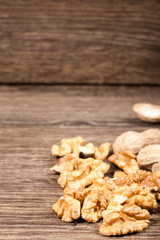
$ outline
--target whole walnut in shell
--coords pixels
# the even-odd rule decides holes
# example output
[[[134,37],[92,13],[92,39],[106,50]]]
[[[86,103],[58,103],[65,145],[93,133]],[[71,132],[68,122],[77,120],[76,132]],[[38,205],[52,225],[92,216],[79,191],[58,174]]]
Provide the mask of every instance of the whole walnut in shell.
[[[151,144],[160,144],[160,130],[158,129],[150,129],[143,132],[139,133],[135,131],[129,131],[125,132],[116,138],[115,142],[113,144],[113,149],[115,153],[120,152],[130,151],[131,152],[134,154],[136,154],[144,147]]]
[[[151,169],[153,173],[157,172],[158,170],[160,173],[160,162],[156,162],[158,163],[154,163],[152,166],[152,169]]]
[[[160,144],[160,130],[158,129],[148,129],[141,133],[144,139],[144,146],[146,146],[152,144]]]
[[[118,136],[113,144],[113,149],[115,153],[120,152],[130,151],[131,152],[134,154],[137,154],[142,147],[143,149],[144,144],[144,140],[142,135],[139,133],[135,131],[127,131],[129,132],[124,132],[122,135]]]
[[[160,144],[152,144],[154,145],[149,145],[141,149],[137,156],[137,158],[138,164],[142,166],[147,168],[148,169],[153,169],[151,170],[156,171],[160,170]],[[154,165],[156,164],[156,169]]]

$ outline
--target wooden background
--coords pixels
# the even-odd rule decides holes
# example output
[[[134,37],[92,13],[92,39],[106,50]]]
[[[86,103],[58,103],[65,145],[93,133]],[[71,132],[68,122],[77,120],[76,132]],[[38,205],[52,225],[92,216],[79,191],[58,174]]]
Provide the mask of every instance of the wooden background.
[[[160,104],[160,0],[76,0],[0,0],[0,240],[73,240],[110,239],[99,234],[98,229],[100,222],[93,224],[85,222],[81,219],[72,223],[63,223],[51,210],[51,206],[62,195],[63,191],[57,183],[58,176],[48,170],[57,160],[51,155],[50,150],[51,145],[57,143],[63,138],[68,138],[80,135],[97,146],[106,141],[113,142],[118,135],[129,130],[143,131],[149,128],[160,128],[160,124],[149,124],[141,122],[132,110],[133,104],[140,102],[150,102],[154,104]],[[160,219],[159,208],[151,214],[151,222],[148,229],[142,232],[124,236],[123,239],[150,240],[160,240]],[[113,174],[115,166],[111,165],[109,176]],[[101,86],[94,86],[90,84],[98,84]]]
[[[154,0],[74,0],[0,0],[0,83],[85,83],[92,84],[109,83],[150,84],[160,84],[160,0]]]
[[[80,135],[87,141],[93,142],[96,146],[106,141],[113,142],[117,136],[125,131],[132,130],[141,131],[151,128],[160,128],[160,124],[147,124],[138,119],[136,115],[132,110],[133,104],[139,102],[151,102],[157,104],[160,102],[160,86],[153,87],[143,86],[136,87],[122,86],[54,86],[0,86],[0,240],[72,240],[89,240],[98,239],[103,240],[111,238],[103,236],[98,233],[98,229],[100,222],[94,224],[79,220],[72,223],[64,223],[51,211],[51,207],[63,193],[62,189],[57,183],[58,175],[54,174],[48,169],[57,162],[57,159],[51,155],[50,148],[52,144],[57,144],[63,138],[68,138]],[[123,239],[128,240],[160,240],[160,209],[159,207],[151,216],[151,221],[149,228],[140,233],[136,233],[124,236]],[[108,175],[112,176],[114,169],[113,164]],[[113,240],[122,238],[112,237]]]

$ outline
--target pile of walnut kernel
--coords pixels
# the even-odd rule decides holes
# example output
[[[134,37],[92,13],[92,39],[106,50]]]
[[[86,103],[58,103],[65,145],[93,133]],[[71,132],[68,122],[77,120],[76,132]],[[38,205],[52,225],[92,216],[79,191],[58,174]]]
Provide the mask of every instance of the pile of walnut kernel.
[[[131,131],[124,133],[116,139],[113,145],[114,154],[107,159],[123,171],[115,171],[113,178],[103,177],[109,171],[110,165],[104,161],[109,154],[111,146],[108,142],[102,144],[97,148],[91,143],[84,145],[84,140],[81,136],[70,139],[65,139],[61,140],[61,146],[53,145],[51,151],[53,155],[61,157],[56,165],[49,169],[59,173],[58,184],[64,188],[64,195],[52,206],[52,210],[65,222],[70,222],[81,217],[88,222],[96,222],[102,218],[104,219],[99,228],[100,234],[110,236],[120,235],[135,232],[139,232],[148,227],[150,215],[149,211],[156,209],[158,206],[157,200],[160,200],[160,171],[153,172],[140,169],[137,160],[137,155],[143,147],[154,144],[160,144],[160,130],[156,129],[149,129],[142,133],[138,133]]]

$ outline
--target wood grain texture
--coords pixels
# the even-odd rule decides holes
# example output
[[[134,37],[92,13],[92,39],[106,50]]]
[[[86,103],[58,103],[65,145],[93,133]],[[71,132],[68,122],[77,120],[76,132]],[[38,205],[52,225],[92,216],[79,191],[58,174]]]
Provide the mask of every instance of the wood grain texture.
[[[26,0],[0,0],[0,83],[29,83],[33,82],[40,83],[86,83],[91,84],[96,83],[100,84],[103,83],[156,84],[160,84],[160,0],[136,0],[132,1],[126,0],[110,1],[102,0],[96,1],[87,0],[81,1],[65,0]]]
[[[50,148],[52,144],[58,143],[63,138],[67,138],[80,135],[97,145],[105,141],[113,142],[116,137],[123,132],[129,130],[133,130],[142,131],[148,128],[160,128],[160,124],[153,125],[141,122],[136,116],[132,109],[133,104],[140,102],[150,102],[158,104],[160,100],[160,87],[127,87],[123,86],[119,87],[95,86],[28,86],[1,86],[0,91],[0,197],[0,240],[59,240],[64,239],[68,240],[72,239],[76,240],[83,239],[110,239],[110,238],[99,235],[98,230],[99,222],[94,224],[87,223],[82,220],[71,223],[63,223],[51,210],[52,204],[62,195],[63,191],[57,183],[58,176],[48,170],[57,160],[50,153]],[[151,222],[148,229],[140,233],[124,236],[123,239],[160,239],[160,229],[159,225],[160,217],[160,213],[158,208],[151,216]],[[109,173],[113,173],[114,169],[113,164]]]

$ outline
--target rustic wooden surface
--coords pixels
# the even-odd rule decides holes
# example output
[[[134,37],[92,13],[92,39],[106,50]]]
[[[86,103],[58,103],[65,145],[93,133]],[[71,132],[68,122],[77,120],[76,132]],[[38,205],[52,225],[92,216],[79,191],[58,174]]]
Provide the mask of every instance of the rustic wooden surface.
[[[110,238],[99,235],[98,230],[99,222],[94,224],[87,223],[82,220],[71,223],[63,223],[51,210],[51,206],[61,195],[63,191],[57,183],[58,176],[47,170],[58,160],[50,155],[50,148],[52,144],[58,143],[63,138],[67,138],[80,135],[97,145],[105,141],[113,142],[116,136],[127,130],[134,130],[141,131],[150,128],[160,128],[160,124],[153,125],[141,122],[136,116],[132,109],[133,104],[140,102],[151,102],[157,104],[160,102],[160,87],[141,87],[90,86],[11,86],[1,86],[0,89],[0,240],[57,240],[64,239],[68,240],[73,239],[110,239]],[[159,225],[160,217],[159,210],[156,210],[151,216],[151,222],[148,229],[140,233],[123,236],[124,239],[160,239],[160,229]],[[112,165],[110,175],[114,169]]]
[[[82,1],[66,0],[13,0],[0,0],[0,82],[7,83],[19,82],[54,83],[132,83],[152,84],[155,83],[160,84],[160,0],[136,0],[132,1],[128,0],[86,0]]]

